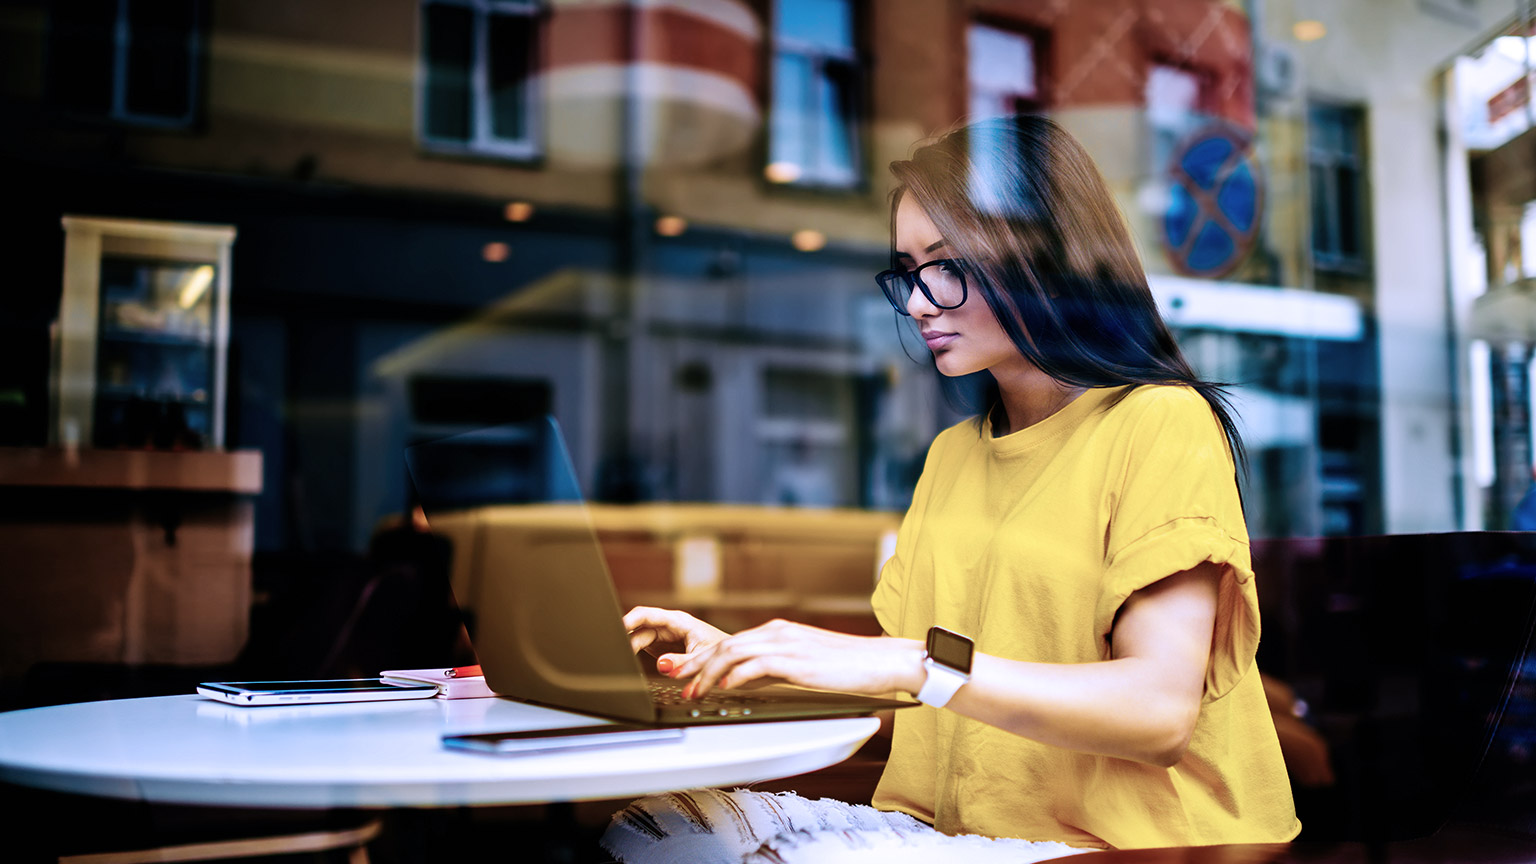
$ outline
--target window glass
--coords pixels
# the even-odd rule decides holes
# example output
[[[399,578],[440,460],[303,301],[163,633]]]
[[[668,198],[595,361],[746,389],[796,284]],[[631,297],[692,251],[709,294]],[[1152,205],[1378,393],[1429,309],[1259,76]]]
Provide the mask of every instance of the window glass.
[[[853,49],[851,5],[845,0],[787,0],[777,7],[769,143],[769,162],[774,168],[777,182],[796,182],[809,185],[846,186],[857,182],[860,69]]]
[[[1333,180],[1329,173],[1322,165],[1312,164],[1309,169],[1311,188],[1311,220],[1314,251],[1329,248],[1333,231],[1334,214],[1330,206],[1333,195],[1331,191]]]
[[[1308,150],[1310,166],[1313,254],[1319,266],[1328,267],[1356,268],[1362,265],[1361,257],[1364,251],[1364,215],[1360,207],[1362,159],[1361,131],[1363,119],[1359,111],[1347,106],[1313,104],[1308,111]]]
[[[529,135],[525,90],[532,63],[533,19],[526,15],[491,14],[489,18],[488,96],[490,103],[491,131],[496,138],[519,140]]]
[[[195,31],[196,13],[194,0],[128,0],[127,6],[130,38],[126,47],[127,54],[126,109],[127,113],[172,118],[185,118],[191,111],[189,80],[192,76],[192,39]]]
[[[67,110],[97,114],[109,114],[112,108],[118,0],[82,0],[66,10],[55,7],[50,23],[49,79],[54,102]]]
[[[818,114],[820,138],[818,145],[821,175],[829,180],[852,181],[854,172],[853,139],[853,125],[856,120],[853,102],[855,74],[851,64],[829,60],[823,67],[817,86],[819,97]]]
[[[780,41],[801,43],[801,47],[831,51],[850,51],[853,47],[851,7],[847,0],[784,0],[779,7],[775,34]]]
[[[770,150],[773,154],[773,160],[800,166],[803,172],[809,156],[806,140],[806,130],[809,118],[806,108],[806,95],[810,89],[810,61],[802,55],[781,54],[775,57],[773,103]]]
[[[1339,191],[1337,216],[1339,226],[1337,250],[1341,256],[1353,259],[1358,257],[1362,250],[1359,237],[1361,215],[1358,211],[1358,197],[1355,191],[1358,187],[1357,172],[1351,165],[1340,165],[1336,172],[1336,187]]]
[[[969,52],[968,65],[970,81],[973,86],[1032,93],[1034,89],[1034,69],[1031,43],[1026,37],[987,26],[973,25],[969,32]]]
[[[848,504],[852,495],[852,421],[853,382],[848,376],[815,370],[770,367],[763,372],[764,405],[757,431],[763,456],[760,484],[764,504],[821,507]]]
[[[427,52],[426,75],[426,129],[429,137],[467,141],[472,137],[471,112],[471,78],[473,67],[474,13],[467,8],[433,3],[425,8],[425,43]]]
[[[1331,106],[1313,105],[1309,111],[1309,145],[1316,152],[1335,156],[1345,154],[1348,149],[1344,127],[1344,115],[1337,109]]]

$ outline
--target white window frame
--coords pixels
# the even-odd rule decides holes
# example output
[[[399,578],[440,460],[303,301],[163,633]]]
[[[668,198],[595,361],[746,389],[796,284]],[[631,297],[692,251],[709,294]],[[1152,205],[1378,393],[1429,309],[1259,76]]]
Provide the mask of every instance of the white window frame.
[[[471,155],[487,155],[524,160],[541,156],[542,112],[534,74],[527,75],[522,85],[526,135],[523,139],[504,139],[492,134],[488,78],[489,28],[488,23],[490,14],[521,15],[530,18],[535,27],[543,10],[540,0],[419,0],[417,21],[418,43],[415,117],[417,140],[426,148],[434,152]],[[432,6],[455,6],[470,10],[474,15],[474,54],[471,66],[471,89],[472,137],[467,140],[436,137],[429,134],[427,126],[428,59],[425,22],[427,9]],[[536,28],[533,49],[537,54],[539,40]]]
[[[776,72],[778,58],[786,53],[809,58],[811,69],[808,92],[803,95],[803,105],[816,105],[816,85],[823,77],[823,70],[829,60],[845,63],[856,71],[852,94],[852,115],[847,132],[849,143],[849,166],[846,171],[830,163],[819,146],[810,147],[808,154],[816,163],[799,165],[801,175],[783,185],[818,188],[851,189],[859,186],[864,172],[862,126],[865,110],[861,93],[863,79],[857,46],[858,6],[855,0],[844,0],[850,16],[850,35],[854,44],[841,51],[796,39],[783,37],[779,34],[778,17],[781,13],[783,0],[775,0],[773,7],[772,50],[770,61],[770,86],[776,91],[780,85]],[[808,112],[804,136],[810,142],[820,142],[822,117],[820,110]],[[767,163],[774,164],[772,121],[770,117]],[[770,93],[770,112],[776,109],[777,97]]]

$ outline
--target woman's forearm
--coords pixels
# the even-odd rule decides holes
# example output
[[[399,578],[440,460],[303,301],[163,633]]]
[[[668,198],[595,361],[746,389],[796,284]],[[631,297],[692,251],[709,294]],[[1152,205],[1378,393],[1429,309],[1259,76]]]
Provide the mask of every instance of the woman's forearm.
[[[1041,742],[1065,748],[1166,766],[1176,763],[1186,750],[1199,714],[1211,649],[1220,566],[1204,564],[1165,578],[1133,594],[1120,609],[1112,632],[1113,658],[1097,662],[1062,664],[1017,661],[978,653],[973,659],[971,680],[957,691],[946,707],[968,717]],[[921,687],[927,672],[920,664],[903,685]]]
[[[1054,664],[1021,662],[980,654],[974,657],[970,681],[955,694],[946,707],[968,717],[1049,745],[1165,766],[1178,762],[1189,742],[1199,710],[1199,694],[1160,681],[1155,661],[1134,657],[1082,664]]]
[[[1120,609],[1111,636],[1114,649],[1111,660],[1063,665],[1015,660],[977,653],[970,679],[949,701],[948,709],[1014,733],[1060,747],[1164,765],[1181,759],[1198,715],[1212,639],[1218,568],[1199,567],[1168,577],[1133,594]],[[663,655],[673,677],[690,680],[683,698],[697,698],[716,688],[741,688],[765,679],[820,689],[876,695],[898,690],[917,694],[927,680],[923,644],[915,639],[854,636],[785,621],[775,621],[714,641],[705,640],[684,655]],[[656,623],[674,641],[673,631],[693,626],[691,617],[678,624]],[[625,621],[634,629],[641,614]]]

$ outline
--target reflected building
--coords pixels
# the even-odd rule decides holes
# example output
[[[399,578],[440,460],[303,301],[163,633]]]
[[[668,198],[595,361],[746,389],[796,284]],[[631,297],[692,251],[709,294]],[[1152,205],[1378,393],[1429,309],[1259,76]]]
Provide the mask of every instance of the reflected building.
[[[903,509],[932,435],[968,413],[965,384],[946,386],[872,283],[889,258],[889,164],[927,136],[970,118],[1021,111],[1049,113],[1084,142],[1104,172],[1137,238],[1155,296],[1201,374],[1231,383],[1253,459],[1246,499],[1255,536],[1446,530],[1496,517],[1476,468],[1475,349],[1463,331],[1471,301],[1456,268],[1483,233],[1490,255],[1508,255],[1508,213],[1531,201],[1491,159],[1531,167],[1514,140],[1486,150],[1447,135],[1446,97],[1459,53],[1513,27],[1505,0],[1370,0],[1343,5],[1273,0],[687,0],[404,0],[49,3],[19,0],[0,8],[0,67],[13,129],[0,146],[29,184],[14,200],[14,297],[0,341],[5,444],[43,444],[48,430],[49,324],[57,314],[64,215],[233,224],[227,444],[263,450],[267,491],[257,503],[257,550],[363,549],[377,522],[410,500],[400,450],[410,443],[551,411],[562,421],[588,495],[613,500],[783,501],[788,476],[806,504]]]

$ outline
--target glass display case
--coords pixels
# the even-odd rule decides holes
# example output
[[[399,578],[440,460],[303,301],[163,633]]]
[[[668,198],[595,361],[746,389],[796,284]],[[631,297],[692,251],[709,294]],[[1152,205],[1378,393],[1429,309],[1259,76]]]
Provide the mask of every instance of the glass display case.
[[[55,355],[56,410],[51,428],[51,443],[111,448],[192,449],[222,448],[228,327],[229,259],[235,232],[233,227],[65,217],[66,244],[64,284]]]

